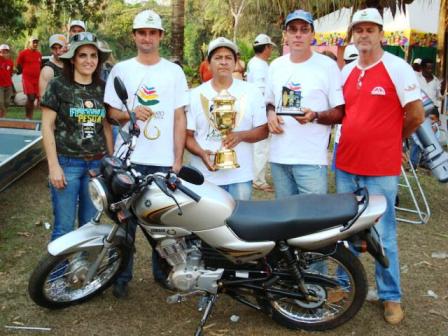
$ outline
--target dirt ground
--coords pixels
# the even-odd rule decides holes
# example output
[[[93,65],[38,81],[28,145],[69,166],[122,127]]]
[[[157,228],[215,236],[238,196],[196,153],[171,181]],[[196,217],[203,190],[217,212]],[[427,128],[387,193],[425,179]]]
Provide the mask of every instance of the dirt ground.
[[[196,310],[196,298],[180,304],[168,305],[165,300],[169,293],[154,284],[150,269],[150,249],[139,236],[134,279],[130,286],[130,297],[119,301],[112,296],[111,290],[107,290],[100,296],[87,303],[58,311],[50,311],[37,306],[28,298],[27,289],[28,279],[39,258],[45,253],[45,247],[50,235],[50,230],[45,229],[45,223],[52,223],[52,216],[48,189],[46,185],[46,164],[42,163],[0,195],[0,324],[0,335],[68,335],[72,336],[115,335],[192,335],[201,316]],[[320,334],[329,336],[340,335],[415,335],[448,336],[448,258],[438,259],[431,255],[436,252],[448,252],[447,186],[439,184],[432,178],[422,174],[422,180],[432,211],[431,221],[426,225],[399,224],[399,240],[401,255],[403,298],[406,318],[400,326],[390,326],[382,320],[382,308],[378,303],[366,302],[356,317],[338,329]],[[276,324],[268,317],[222,295],[219,300],[206,328],[206,335],[212,336],[231,335],[310,335],[315,333],[288,330]],[[52,331],[12,331],[4,326],[24,326],[47,327]],[[372,265],[370,256],[365,255],[362,259],[372,281]],[[273,197],[273,194],[256,194],[257,198]],[[235,323],[230,320],[231,315],[238,315],[240,319]],[[402,204],[408,197],[402,196]]]

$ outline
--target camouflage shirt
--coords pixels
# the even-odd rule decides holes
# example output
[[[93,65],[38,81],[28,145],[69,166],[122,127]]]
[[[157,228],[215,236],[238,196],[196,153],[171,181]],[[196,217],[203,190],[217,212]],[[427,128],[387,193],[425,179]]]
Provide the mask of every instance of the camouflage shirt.
[[[53,110],[57,113],[54,132],[56,144],[56,149],[58,154],[81,158],[86,155],[94,155],[106,152],[106,145],[102,123],[107,114],[103,103],[104,89],[104,83],[100,84],[83,85],[69,82],[64,76],[59,76],[51,80],[41,101],[41,105]]]

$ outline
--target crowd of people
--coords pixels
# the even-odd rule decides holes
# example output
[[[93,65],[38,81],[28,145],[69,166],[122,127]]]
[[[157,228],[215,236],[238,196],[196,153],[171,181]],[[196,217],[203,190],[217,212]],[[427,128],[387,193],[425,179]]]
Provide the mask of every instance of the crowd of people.
[[[253,189],[274,191],[277,199],[304,193],[328,193],[328,144],[332,125],[342,124],[336,147],[335,165],[337,192],[351,192],[366,185],[371,193],[385,195],[388,209],[376,226],[390,262],[389,269],[376,264],[376,282],[379,299],[384,303],[384,319],[391,324],[399,324],[404,316],[401,301],[400,273],[394,207],[402,161],[402,143],[424,120],[420,88],[441,90],[432,72],[433,64],[421,61],[422,74],[416,74],[407,62],[382,50],[383,19],[377,9],[369,8],[355,12],[349,28],[354,42],[347,48],[344,58],[347,64],[341,71],[334,60],[311,49],[314,33],[313,15],[303,10],[295,10],[287,16],[283,28],[289,52],[267,64],[276,45],[267,34],[258,34],[253,42],[255,56],[245,65],[240,58],[237,45],[223,36],[209,42],[206,58],[200,67],[201,85],[190,90],[182,68],[160,56],[160,44],[164,37],[164,29],[159,15],[149,9],[136,14],[131,28],[137,56],[114,65],[105,83],[100,77],[103,66],[111,51],[101,45],[94,34],[87,32],[84,22],[77,20],[72,22],[68,41],[63,34],[52,35],[49,40],[52,58],[41,70],[37,38],[30,38],[28,48],[19,54],[17,65],[23,73],[24,90],[27,96],[26,115],[31,117],[37,99],[42,109],[42,133],[47,156],[54,218],[53,240],[73,229],[76,221],[82,226],[96,213],[87,193],[88,170],[99,165],[102,157],[119,150],[123,140],[119,134],[115,140],[112,132],[111,121],[124,125],[130,121],[125,108],[114,89],[113,81],[116,76],[124,82],[128,95],[128,105],[135,114],[141,131],[130,161],[141,174],[181,170],[184,148],[191,153],[191,165],[199,169],[207,179],[228,191],[237,200],[250,200]],[[234,107],[238,117],[235,127],[224,140],[209,119],[214,107],[214,98],[219,95],[231,95],[235,101]],[[230,169],[217,169],[212,159],[214,154],[221,146],[235,150],[240,168]],[[133,277],[133,257],[114,284],[113,293],[118,299],[127,296],[129,282]],[[153,278],[167,288],[165,263],[154,249],[153,254]],[[4,113],[10,82],[0,80],[0,113]],[[1,45],[0,71],[12,71],[12,62],[6,62],[9,46]],[[266,167],[268,160],[272,173],[273,187],[266,182]],[[137,224],[128,232],[134,240]]]

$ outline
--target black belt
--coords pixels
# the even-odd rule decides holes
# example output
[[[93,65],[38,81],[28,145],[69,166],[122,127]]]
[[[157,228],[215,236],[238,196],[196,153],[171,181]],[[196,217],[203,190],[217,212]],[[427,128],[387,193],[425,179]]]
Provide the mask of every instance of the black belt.
[[[88,154],[81,157],[83,160],[88,161],[101,160],[105,155],[105,153],[99,153],[95,154]]]

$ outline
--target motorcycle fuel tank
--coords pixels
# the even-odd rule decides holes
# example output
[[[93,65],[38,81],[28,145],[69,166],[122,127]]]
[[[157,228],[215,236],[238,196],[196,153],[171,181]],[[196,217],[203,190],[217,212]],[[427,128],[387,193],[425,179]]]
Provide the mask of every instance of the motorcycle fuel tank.
[[[201,197],[200,201],[196,202],[179,190],[176,190],[173,194],[180,206],[183,215],[179,215],[179,209],[174,200],[166,195],[154,184],[148,186],[134,203],[133,209],[141,224],[152,226],[157,225],[182,228],[189,231],[196,231],[212,229],[220,226],[225,225],[225,221],[231,214],[235,206],[235,202],[229,193],[217,186],[206,181],[201,185],[196,185],[183,181],[182,183]]]

